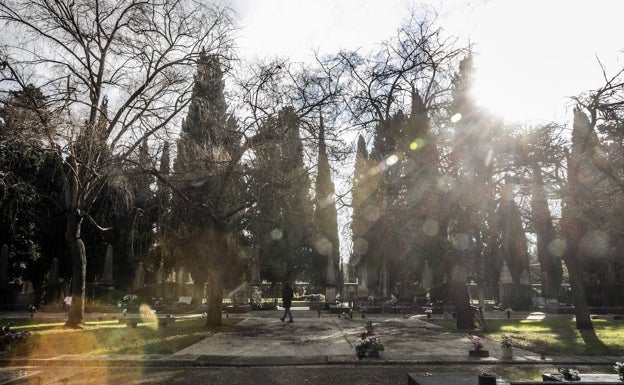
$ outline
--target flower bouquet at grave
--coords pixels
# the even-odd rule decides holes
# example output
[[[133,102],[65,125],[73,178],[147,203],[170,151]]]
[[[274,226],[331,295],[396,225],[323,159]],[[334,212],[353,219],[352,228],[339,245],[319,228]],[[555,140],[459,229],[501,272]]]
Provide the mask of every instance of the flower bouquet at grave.
[[[558,370],[561,375],[562,375],[564,380],[567,381],[580,381],[579,371],[574,369],[566,368],[559,368]]]
[[[504,335],[501,341],[502,355],[503,360],[504,359],[511,359],[513,356],[513,345],[511,337]]]
[[[613,367],[616,372],[619,376],[620,381],[624,381],[624,362],[616,362]]]
[[[364,332],[360,334],[360,338],[354,346],[355,351],[358,358],[361,359],[368,357],[379,357],[379,352],[384,350],[384,347],[379,337],[375,335],[373,330],[373,326],[371,321],[367,321],[366,328]]]
[[[478,357],[488,357],[489,355],[489,351],[483,349],[484,347],[484,339],[476,335],[470,335],[466,337],[469,339],[473,349],[469,351],[469,355],[471,356]]]
[[[26,342],[30,336],[30,331],[26,330],[22,330],[16,331],[10,328],[14,323],[10,323],[0,327],[0,351],[19,350],[18,348],[26,345]]]

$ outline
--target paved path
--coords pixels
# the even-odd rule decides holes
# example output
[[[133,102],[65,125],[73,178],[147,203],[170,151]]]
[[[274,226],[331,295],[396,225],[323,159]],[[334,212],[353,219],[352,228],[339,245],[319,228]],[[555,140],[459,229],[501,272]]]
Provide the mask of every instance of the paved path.
[[[405,364],[462,364],[495,365],[503,362],[507,364],[585,365],[589,364],[610,365],[622,358],[616,357],[557,356],[553,357],[542,357],[536,353],[514,347],[514,360],[503,361],[499,341],[485,340],[485,349],[491,353],[488,358],[470,358],[467,353],[471,346],[465,334],[445,331],[433,324],[427,322],[423,316],[407,316],[384,314],[370,314],[364,320],[356,312],[353,319],[325,313],[319,318],[316,311],[293,309],[294,323],[280,322],[280,311],[256,311],[249,313],[229,315],[243,319],[233,331],[218,332],[172,355],[103,355],[99,356],[65,355],[50,357],[38,357],[34,355],[22,358],[0,357],[0,362],[10,360],[9,364],[58,365],[80,364],[91,365],[137,365],[158,367],[163,366],[236,366],[350,364],[359,362],[352,348],[369,319],[374,324],[375,332],[381,339],[385,347],[380,359],[359,361],[362,363]],[[61,317],[63,316],[37,313],[36,317]],[[514,316],[528,318],[528,314],[518,314]],[[502,316],[500,312],[487,317]],[[6,318],[11,314],[1,314]]]

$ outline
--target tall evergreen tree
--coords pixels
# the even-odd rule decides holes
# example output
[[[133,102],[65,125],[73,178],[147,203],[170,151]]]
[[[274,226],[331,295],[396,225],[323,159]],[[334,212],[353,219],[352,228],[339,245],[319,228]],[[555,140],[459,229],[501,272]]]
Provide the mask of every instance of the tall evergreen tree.
[[[532,178],[531,203],[533,224],[537,239],[537,254],[542,274],[542,296],[550,298],[557,298],[561,292],[561,288],[563,273],[561,257],[558,252],[553,252],[553,243],[557,237],[548,203],[548,198],[544,184],[542,169],[539,165],[537,159],[532,159]]]
[[[182,124],[182,132],[177,144],[177,157],[175,161],[172,182],[176,192],[172,200],[171,231],[167,232],[166,253],[175,264],[174,268],[184,267],[188,271],[192,271],[197,289],[207,288],[208,307],[206,325],[221,325],[221,308],[224,287],[236,287],[245,273],[247,258],[242,249],[241,222],[238,218],[248,203],[244,183],[243,167],[240,160],[245,150],[233,119],[228,117],[223,90],[224,81],[218,56],[202,54],[198,63],[195,85],[187,117]]]
[[[38,294],[44,283],[44,271],[57,251],[62,257],[64,250],[57,240],[62,238],[63,227],[53,223],[62,215],[56,204],[55,197],[59,195],[58,171],[53,153],[46,151],[42,143],[46,135],[45,120],[50,116],[46,108],[46,98],[39,89],[30,85],[19,91],[14,91],[0,101],[0,226],[3,230],[0,235],[0,246],[4,245],[8,247],[11,256],[6,267],[6,281],[0,282],[0,299],[3,305],[13,304],[13,294],[5,285],[16,280],[31,281]]]
[[[484,264],[483,253],[484,229],[488,199],[492,199],[491,179],[493,151],[492,131],[471,96],[470,91],[472,85],[473,67],[472,57],[470,54],[460,62],[459,70],[453,81],[451,116],[455,134],[450,161],[450,168],[455,178],[455,185],[449,193],[448,201],[452,206],[453,214],[449,223],[449,236],[452,240],[453,247],[448,255],[447,272],[456,313],[458,329],[472,329],[474,325],[466,282],[475,271],[482,281]]]
[[[318,164],[317,176],[315,186],[315,217],[316,239],[313,240],[314,244],[315,255],[313,263],[313,271],[318,273],[323,272],[323,281],[318,275],[316,282],[323,282],[327,288],[332,286],[341,287],[343,282],[340,266],[340,251],[337,220],[336,199],[334,183],[331,178],[331,170],[328,158],[325,140],[325,129],[323,121],[321,116],[319,127],[319,137]]]
[[[528,280],[529,276],[529,261],[527,247],[528,242],[525,231],[523,227],[520,211],[515,201],[511,183],[507,183],[502,186],[501,201],[499,209],[499,216],[501,223],[501,228],[502,234],[501,238],[502,246],[502,252],[505,257],[505,261],[510,270],[514,282],[528,284],[531,282],[521,282],[523,273]]]
[[[372,217],[376,209],[373,203],[373,196],[380,174],[375,172],[374,164],[370,161],[364,138],[361,134],[358,138],[355,159],[352,191],[352,212],[351,229],[353,250],[349,263],[359,281],[358,292],[358,296],[363,297],[368,297],[369,284],[369,274],[368,270],[369,260],[369,232],[374,222]]]
[[[578,107],[574,112],[574,118],[572,136],[572,145],[568,160],[567,183],[563,197],[563,208],[561,222],[562,234],[566,242],[566,249],[563,255],[568,271],[573,297],[577,330],[593,330],[593,325],[590,316],[585,289],[584,271],[582,265],[586,252],[582,247],[581,239],[592,230],[588,216],[590,212],[584,209],[587,203],[592,201],[593,195],[592,187],[593,181],[596,176],[595,170],[591,167],[594,152],[595,134],[588,118]]]
[[[399,224],[402,239],[407,240],[405,257],[399,262],[401,289],[399,295],[405,300],[410,299],[412,292],[412,282],[421,280],[418,272],[422,272],[427,261],[429,266],[437,273],[442,263],[445,238],[440,231],[440,227],[446,225],[447,220],[441,209],[443,195],[439,187],[440,173],[439,174],[440,160],[436,142],[431,132],[429,112],[417,90],[412,86],[412,94],[411,113],[401,133],[401,149],[405,155],[403,160],[399,163],[405,184],[403,202],[399,207],[402,215],[396,210],[400,219]],[[441,278],[438,272],[436,278]]]
[[[254,245],[258,250],[261,277],[272,282],[292,281],[297,278],[308,278],[311,255],[311,243],[310,230],[313,226],[312,219],[313,207],[310,195],[311,184],[308,171],[304,165],[303,146],[300,136],[299,120],[292,107],[281,109],[276,118],[269,118],[261,128],[261,133],[273,139],[255,147],[253,165],[249,170],[252,178],[251,188],[256,198],[256,203],[250,211],[249,228],[253,238]]]
[[[378,175],[375,179],[374,193],[370,197],[371,210],[368,218],[372,221],[372,225],[368,232],[369,252],[367,259],[369,270],[369,286],[377,297],[386,298],[390,296],[391,284],[399,281],[398,274],[402,271],[400,266],[397,262],[407,254],[405,239],[401,236],[399,219],[404,211],[404,192],[405,186],[401,169],[395,165],[402,156],[402,152],[399,148],[401,137],[401,130],[406,120],[405,116],[400,110],[397,114],[379,123],[375,129],[374,141],[370,156],[371,160],[375,165],[371,172]]]

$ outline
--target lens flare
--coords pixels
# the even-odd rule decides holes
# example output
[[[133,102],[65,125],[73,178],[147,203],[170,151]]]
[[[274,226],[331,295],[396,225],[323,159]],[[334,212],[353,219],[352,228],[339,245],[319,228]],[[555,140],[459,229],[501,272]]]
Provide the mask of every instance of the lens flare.
[[[354,240],[353,247],[353,253],[359,255],[364,255],[368,252],[369,246],[368,242],[363,238],[358,238]]]
[[[392,155],[386,159],[386,164],[389,166],[395,165],[398,161],[398,156],[394,155]]]
[[[381,210],[377,207],[372,207],[366,211],[365,215],[366,219],[370,222],[374,222],[378,220],[380,216],[381,212]]]
[[[424,140],[420,138],[417,138],[417,139],[410,143],[410,150],[414,151],[423,147],[424,147]]]
[[[548,248],[549,253],[554,256],[560,257],[564,254],[566,247],[566,245],[565,240],[557,238],[550,242],[547,248]]]
[[[332,246],[331,242],[327,239],[326,238],[322,238],[317,240],[314,244],[316,251],[320,254],[325,256],[329,255],[332,251]]]
[[[335,203],[335,199],[333,195],[330,194],[319,202],[321,208],[324,208],[329,206]]]
[[[279,240],[282,239],[283,233],[281,229],[275,228],[270,233],[271,239],[275,240]]]
[[[459,250],[467,250],[470,244],[470,239],[468,235],[464,233],[456,234],[453,238],[453,246]]]
[[[423,224],[423,232],[427,235],[432,237],[436,235],[437,234],[439,229],[438,222],[435,220],[431,219],[427,219]]]
[[[583,253],[592,257],[602,257],[606,256],[609,249],[609,238],[607,234],[601,231],[591,231],[586,234],[582,237],[580,242],[580,246],[583,251]]]

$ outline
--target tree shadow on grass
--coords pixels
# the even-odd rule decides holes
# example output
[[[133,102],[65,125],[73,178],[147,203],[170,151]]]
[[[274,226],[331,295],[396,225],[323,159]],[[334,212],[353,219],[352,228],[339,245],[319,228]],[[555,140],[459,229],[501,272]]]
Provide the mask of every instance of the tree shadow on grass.
[[[610,348],[602,342],[596,334],[594,329],[590,330],[578,330],[585,344],[587,351],[592,353],[592,355],[607,355],[611,353]]]

